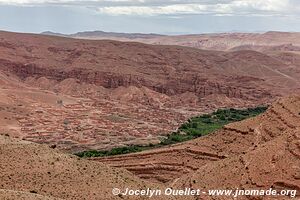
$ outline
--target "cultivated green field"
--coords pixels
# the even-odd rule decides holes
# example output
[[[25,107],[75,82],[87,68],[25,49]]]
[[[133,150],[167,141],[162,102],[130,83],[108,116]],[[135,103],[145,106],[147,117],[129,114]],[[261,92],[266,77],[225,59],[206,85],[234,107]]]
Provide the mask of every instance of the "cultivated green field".
[[[220,109],[210,114],[206,114],[194,117],[190,119],[185,123],[180,126],[177,131],[170,134],[158,144],[155,145],[151,144],[147,146],[131,145],[133,146],[120,147],[105,151],[98,151],[94,150],[81,152],[76,154],[77,156],[82,157],[100,157],[117,155],[138,152],[151,149],[182,142],[194,139],[211,133],[221,128],[225,125],[230,123],[240,121],[252,117],[256,116],[266,111],[267,107],[261,106],[260,107],[243,109]]]

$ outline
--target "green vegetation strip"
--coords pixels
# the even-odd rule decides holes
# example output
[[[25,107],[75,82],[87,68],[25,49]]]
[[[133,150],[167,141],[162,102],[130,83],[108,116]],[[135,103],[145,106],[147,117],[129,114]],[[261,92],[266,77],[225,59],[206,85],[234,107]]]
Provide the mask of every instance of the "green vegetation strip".
[[[252,117],[256,116],[266,111],[267,107],[261,106],[260,107],[243,109],[220,109],[210,114],[206,114],[194,117],[190,119],[179,127],[178,131],[171,133],[158,144],[145,146],[134,145],[130,146],[113,148],[113,149],[105,151],[98,151],[94,150],[81,152],[76,154],[77,156],[82,157],[101,157],[132,153],[156,148],[164,146],[178,143],[194,139],[211,133],[221,128],[225,125],[230,123],[240,121]]]

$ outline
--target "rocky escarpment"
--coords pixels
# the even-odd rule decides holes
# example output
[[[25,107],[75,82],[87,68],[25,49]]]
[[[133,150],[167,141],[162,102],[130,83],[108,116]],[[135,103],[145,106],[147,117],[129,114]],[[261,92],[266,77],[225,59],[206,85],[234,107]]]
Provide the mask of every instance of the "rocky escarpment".
[[[206,74],[196,74],[188,72],[184,73],[174,73],[176,74],[166,76],[166,80],[155,80],[147,75],[130,73],[112,72],[92,69],[78,68],[65,69],[63,68],[45,68],[33,63],[26,64],[13,62],[5,59],[0,59],[0,69],[3,71],[14,74],[23,80],[29,77],[39,78],[42,77],[46,77],[51,80],[62,81],[69,78],[73,78],[78,80],[82,83],[94,84],[98,86],[102,86],[106,88],[116,88],[121,86],[126,87],[132,86],[141,87],[143,86],[160,93],[171,95],[181,94],[187,92],[191,92],[195,94],[200,98],[214,94],[226,95],[228,97],[239,98],[249,100],[267,98],[272,97],[271,91],[258,86],[258,83],[263,83],[263,80],[255,77],[239,76],[226,76],[221,79],[206,77]],[[247,82],[249,85],[243,87],[240,81]]]
[[[223,52],[202,50],[176,46],[156,46],[137,43],[110,41],[106,40],[102,41],[77,40],[73,39],[39,35],[21,34],[0,32],[0,69],[14,74],[24,80],[29,77],[39,78],[43,77],[59,81],[71,78],[77,79],[80,83],[87,83],[108,88],[112,88],[133,86],[140,87],[144,86],[154,91],[169,95],[176,95],[191,91],[200,98],[210,95],[225,95],[231,98],[238,98],[244,100],[265,102],[293,88],[300,88],[298,78],[299,73],[289,73],[287,64],[264,54],[253,51]]]

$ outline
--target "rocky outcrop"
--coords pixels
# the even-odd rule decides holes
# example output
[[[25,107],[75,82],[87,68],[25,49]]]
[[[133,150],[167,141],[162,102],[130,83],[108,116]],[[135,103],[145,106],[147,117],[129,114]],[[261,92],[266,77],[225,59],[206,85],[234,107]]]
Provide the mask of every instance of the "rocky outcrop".
[[[188,73],[182,75],[178,74],[171,77],[166,77],[167,81],[161,81],[159,80],[155,82],[151,78],[135,75],[92,70],[81,68],[70,69],[56,68],[49,68],[41,67],[35,64],[25,64],[12,62],[8,60],[0,59],[0,69],[2,70],[16,75],[23,80],[30,77],[40,78],[41,77],[46,77],[51,80],[60,81],[71,78],[79,80],[82,83],[94,84],[98,86],[102,86],[106,88],[113,88],[134,86],[139,87],[143,86],[160,93],[168,95],[173,95],[182,94],[186,92],[191,92],[195,94],[200,98],[214,94],[226,95],[228,97],[245,99],[245,100],[253,98],[254,95],[256,99],[271,97],[270,91],[260,88],[244,88],[238,87],[238,81],[246,78],[240,77],[233,77],[230,81],[232,84],[227,83],[222,80],[210,80],[206,78],[201,78],[200,75]],[[259,79],[251,78],[256,81],[261,82]]]

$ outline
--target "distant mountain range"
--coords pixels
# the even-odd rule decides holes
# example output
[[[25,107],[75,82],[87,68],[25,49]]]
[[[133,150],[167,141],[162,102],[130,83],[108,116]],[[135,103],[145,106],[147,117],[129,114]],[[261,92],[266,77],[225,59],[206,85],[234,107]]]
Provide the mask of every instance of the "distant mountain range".
[[[253,50],[262,52],[265,51],[281,50],[286,51],[299,51],[300,45],[300,33],[294,32],[281,32],[271,31],[264,33],[225,33],[203,34],[181,35],[176,35],[172,36],[168,35],[151,34],[133,33],[120,33],[97,31],[80,32],[73,34],[65,34],[50,32],[48,31],[41,34],[47,35],[67,37],[80,39],[103,40],[110,40],[146,43],[147,44],[173,45],[186,46],[200,49],[228,51],[245,50]]]
[[[81,38],[90,38],[109,37],[115,37],[132,39],[141,38],[150,38],[164,36],[164,35],[149,33],[151,34],[135,33],[119,33],[113,32],[95,31],[90,31],[80,32],[72,34],[65,34],[57,33],[49,31],[45,31],[45,32],[40,33],[45,35],[60,36],[68,37]]]

